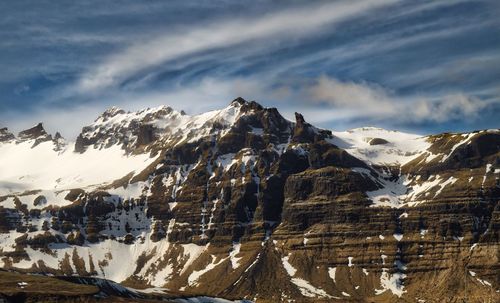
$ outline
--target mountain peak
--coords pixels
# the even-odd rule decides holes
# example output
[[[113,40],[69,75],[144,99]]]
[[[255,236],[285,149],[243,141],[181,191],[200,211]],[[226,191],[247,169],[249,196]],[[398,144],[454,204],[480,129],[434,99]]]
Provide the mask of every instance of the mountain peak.
[[[255,101],[248,101],[245,99],[241,97],[237,97],[237,98],[233,100],[230,104],[230,106],[234,106],[241,107],[241,111],[243,112],[252,111],[252,110],[257,111],[265,109],[262,105]]]
[[[39,137],[48,135],[44,128],[42,123],[40,122],[35,126],[31,128],[21,131],[18,135],[20,139],[26,140],[39,138]]]
[[[304,118],[303,115],[297,112],[295,112],[295,117],[297,126],[302,126],[306,123]]]
[[[49,141],[53,141],[56,146],[54,150],[60,151],[65,144],[64,140],[58,132],[55,139],[48,133],[45,130],[41,122],[33,127],[22,131],[18,133],[19,142],[22,142],[34,140],[32,147],[33,148],[39,144],[45,142]]]
[[[124,110],[116,106],[113,106],[103,112],[99,118],[103,118],[104,120],[108,120],[107,119],[115,116],[120,114],[124,114],[125,112]]]
[[[4,128],[0,128],[0,142],[5,142],[10,141],[15,139],[15,136],[10,132],[9,132],[7,127],[2,127]]]
[[[240,97],[235,98],[233,101],[232,100],[230,104],[233,105],[231,104],[237,103],[241,105],[243,105],[247,103],[248,101],[247,102],[244,98]]]
[[[165,129],[181,122],[181,117],[186,113],[174,111],[171,107],[164,105],[155,107],[142,109],[137,111],[126,111],[118,107],[114,106],[108,109],[95,120],[93,124],[83,127],[82,131],[76,140],[75,147],[75,151],[82,154],[86,149],[86,147],[91,145],[95,148],[106,148],[119,143],[125,149],[130,151],[138,147],[146,145],[155,141],[166,131]]]

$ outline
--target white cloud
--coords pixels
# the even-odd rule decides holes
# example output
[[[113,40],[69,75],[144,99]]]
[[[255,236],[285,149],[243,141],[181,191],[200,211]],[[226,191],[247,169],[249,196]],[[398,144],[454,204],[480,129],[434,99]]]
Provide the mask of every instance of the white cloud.
[[[314,84],[307,89],[311,101],[315,103],[326,103],[341,111],[344,118],[368,118],[373,121],[388,119],[403,122],[421,122],[426,121],[441,122],[464,118],[474,119],[489,104],[478,98],[457,93],[432,98],[426,97],[408,97],[396,96],[382,87],[373,84],[365,83],[344,82],[325,76],[320,76]]]
[[[388,115],[394,113],[394,103],[383,88],[374,85],[364,84],[360,84],[352,82],[342,82],[336,79],[325,76],[321,76],[317,80],[316,84],[309,88],[310,93],[313,101],[323,101],[340,108],[357,109],[361,112],[364,112],[372,114],[379,114]]]
[[[308,35],[321,29],[334,24],[387,5],[397,2],[397,0],[363,0],[361,1],[343,1],[319,5],[309,5],[300,9],[288,10],[266,15],[259,18],[220,22],[180,32],[163,35],[150,40],[138,41],[123,51],[111,56],[99,65],[89,70],[80,80],[76,88],[83,92],[105,88],[116,84],[130,76],[138,72],[173,59],[203,51],[231,46],[260,39],[287,40]]]
[[[424,121],[426,120],[438,122],[443,122],[463,118],[476,119],[480,113],[488,104],[475,97],[467,96],[462,93],[444,95],[443,97],[436,101],[432,101],[427,99],[419,99],[414,105],[410,104],[405,107],[410,111],[406,114],[408,119],[416,121]]]

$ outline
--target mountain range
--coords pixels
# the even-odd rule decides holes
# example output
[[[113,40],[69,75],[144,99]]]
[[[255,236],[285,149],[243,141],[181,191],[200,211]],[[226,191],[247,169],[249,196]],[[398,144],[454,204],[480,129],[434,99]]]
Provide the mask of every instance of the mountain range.
[[[75,140],[67,140],[58,133],[51,135],[39,124],[14,136],[7,128],[0,129],[0,267],[10,274],[41,274],[48,279],[52,276],[95,285],[105,282],[132,293],[198,300],[199,296],[263,302],[500,302],[500,129],[493,129],[462,133],[445,133],[425,136],[368,127],[339,132],[314,127],[297,112],[294,121],[286,120],[276,108],[266,108],[256,102],[237,98],[225,108],[193,116],[166,106],[130,112],[114,107],[107,110],[81,132]],[[0,288],[6,299],[24,290],[24,283],[7,290]]]

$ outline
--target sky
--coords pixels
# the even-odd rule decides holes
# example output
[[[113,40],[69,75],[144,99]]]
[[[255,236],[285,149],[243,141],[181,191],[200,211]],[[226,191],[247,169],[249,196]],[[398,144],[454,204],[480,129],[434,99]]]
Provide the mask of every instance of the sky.
[[[381,0],[317,1],[279,0],[275,1],[187,0],[153,1],[118,0],[114,1],[90,0],[75,1],[47,0],[31,1],[0,1],[0,124],[16,132],[42,122],[50,132],[60,131],[66,138],[74,139],[84,125],[88,125],[107,108],[114,106],[129,110],[165,105],[194,114],[225,107],[237,96],[258,102],[267,107],[277,107],[286,118],[293,119],[293,112],[301,112],[307,121],[320,127],[337,130],[366,126],[373,126],[422,134],[445,132],[460,132],[500,127],[500,1],[424,1]]]

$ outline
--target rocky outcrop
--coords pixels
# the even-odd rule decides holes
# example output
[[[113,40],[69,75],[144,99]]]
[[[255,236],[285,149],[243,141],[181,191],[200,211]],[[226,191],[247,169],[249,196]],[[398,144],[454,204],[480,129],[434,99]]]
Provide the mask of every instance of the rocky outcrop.
[[[66,147],[66,143],[64,139],[58,131],[53,138],[52,134],[48,134],[44,128],[42,123],[38,123],[37,125],[31,128],[22,131],[18,134],[17,143],[28,142],[33,142],[31,148],[34,148],[40,144],[46,142],[52,142],[53,146],[53,150],[58,152],[62,151]],[[14,138],[12,135],[8,137]],[[1,137],[1,130],[0,135]]]
[[[119,108],[113,107],[107,110],[100,116],[95,121],[92,125],[84,127],[76,140],[75,148],[75,152],[82,153],[91,146],[98,149],[111,147],[111,146],[118,144],[129,153],[142,151],[140,148],[147,146],[157,140],[161,133],[170,131],[168,126],[177,124],[181,122],[183,114],[175,111],[169,107],[164,106],[156,108],[143,110],[136,113],[127,113]]]
[[[386,140],[381,138],[374,138],[369,141],[370,146],[371,145],[380,145],[387,144],[390,142]]]
[[[29,129],[21,131],[18,135],[19,140],[21,141],[25,141],[34,140],[34,142],[32,146],[32,148],[43,142],[50,141],[52,141],[52,136],[46,132],[44,128],[43,127],[42,123],[38,123],[37,125]]]
[[[56,133],[53,140],[54,144],[54,151],[55,151],[59,152],[64,150],[67,145],[66,141],[65,140],[59,132],[56,132]]]
[[[18,135],[18,136],[21,140],[25,140],[36,139],[40,137],[45,137],[49,136],[43,127],[42,123],[38,123],[37,125],[31,128],[21,131]]]
[[[4,142],[8,142],[14,140],[15,138],[15,136],[10,132],[9,132],[7,127],[2,127],[4,128],[0,128],[0,143]]]

